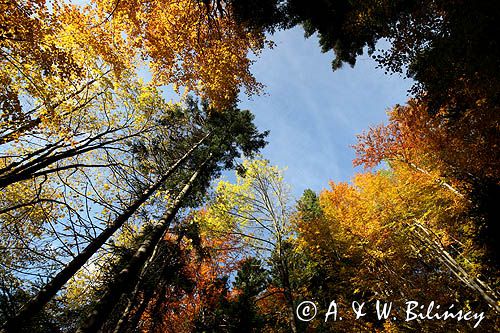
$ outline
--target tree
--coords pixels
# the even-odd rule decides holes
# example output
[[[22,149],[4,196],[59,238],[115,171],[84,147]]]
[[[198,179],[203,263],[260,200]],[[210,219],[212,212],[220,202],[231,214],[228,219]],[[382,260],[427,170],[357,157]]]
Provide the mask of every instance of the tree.
[[[127,220],[131,218],[141,205],[163,186],[180,165],[185,164],[186,170],[180,168],[169,186],[179,186],[179,185],[190,166],[199,167],[191,155],[208,137],[217,144],[216,148],[207,148],[211,145],[204,145],[205,156],[212,154],[213,158],[202,177],[210,177],[210,172],[217,173],[220,168],[217,163],[230,167],[233,159],[239,155],[239,146],[247,154],[251,154],[254,149],[259,149],[264,143],[265,134],[259,134],[251,123],[252,117],[248,111],[227,111],[225,115],[214,116],[209,119],[203,119],[202,112],[207,117],[208,109],[201,111],[196,105],[196,101],[191,101],[186,111],[181,113],[185,119],[194,120],[194,123],[189,123],[176,129],[175,124],[168,129],[167,134],[156,138],[157,142],[162,143],[161,148],[165,149],[164,154],[168,154],[166,158],[156,159],[162,163],[156,164],[157,180],[136,193],[137,197],[126,206],[123,212],[117,215],[113,222],[107,225],[102,232],[91,240],[85,250],[82,251],[47,284],[33,301],[23,309],[17,318],[11,319],[9,325],[17,327],[19,318],[28,318],[34,314],[56,294],[60,289],[105,243]],[[240,135],[234,139],[239,144],[227,143],[227,131],[221,132],[221,125],[231,128]],[[147,164],[147,159],[143,151],[140,156],[143,170],[152,170]],[[179,137],[174,141],[175,133],[180,133],[187,138]],[[167,161],[172,160],[173,165],[169,165]],[[199,190],[203,192],[203,185]],[[156,150],[160,149],[159,145]]]
[[[14,275],[21,281],[20,287],[31,296],[36,289],[40,288],[84,248],[99,228],[105,227],[114,214],[119,215],[124,205],[138,196],[130,182],[149,184],[147,175],[139,173],[130,162],[131,155],[126,146],[132,138],[148,136],[151,131],[158,130],[159,124],[154,121],[148,124],[141,120],[157,111],[156,118],[161,115],[157,108],[165,107],[167,115],[173,107],[165,104],[156,92],[132,80],[124,81],[115,91],[121,96],[114,98],[114,106],[109,96],[101,96],[97,99],[104,104],[106,118],[97,120],[95,112],[99,107],[95,105],[88,106],[87,113],[71,119],[74,125],[75,135],[71,142],[45,135],[26,135],[8,150],[3,151],[2,186],[0,208],[2,267]],[[164,114],[164,120],[173,122],[175,120]]]
[[[213,119],[209,117],[207,121],[207,129],[212,136],[207,147],[199,152],[194,160],[192,173],[175,198],[169,205],[160,220],[153,225],[153,230],[148,233],[130,261],[117,275],[97,304],[95,309],[77,332],[93,332],[101,327],[124,293],[132,289],[139,280],[141,269],[154,251],[163,234],[167,231],[172,221],[181,207],[189,205],[188,195],[192,195],[196,198],[202,193],[214,176],[219,174],[221,170],[232,166],[233,160],[243,154],[250,156],[264,146],[266,133],[259,133],[252,122],[253,116],[247,111],[243,111],[233,108],[220,113],[214,113]]]
[[[261,87],[249,72],[250,61],[247,56],[249,50],[257,54],[265,42],[264,34],[256,30],[250,33],[239,27],[226,10],[214,11],[210,6],[194,0],[178,1],[118,2],[103,0],[84,5],[76,5],[63,1],[26,0],[19,2],[2,4],[0,78],[2,85],[0,104],[2,108],[0,127],[0,144],[15,142],[25,135],[41,132],[64,138],[71,137],[73,122],[67,121],[73,117],[84,115],[88,105],[95,104],[95,99],[121,80],[123,75],[135,74],[141,65],[139,56],[147,58],[156,84],[172,84],[198,94],[210,100],[215,107],[228,107],[236,99],[238,91],[243,85],[249,94],[257,93]]]
[[[26,304],[15,318],[11,319],[7,327],[19,327],[21,322],[27,320],[38,312],[60,289],[97,251],[137,210],[150,197],[159,189],[181,163],[208,137],[206,135],[172,166],[167,171],[160,179],[148,188],[121,214],[106,228],[81,252],[40,291],[35,298]]]
[[[235,278],[233,287],[236,292],[236,296],[234,301],[229,304],[229,315],[232,323],[230,332],[254,332],[263,328],[265,320],[259,312],[259,310],[255,303],[258,297],[266,288],[269,282],[268,272],[264,269],[260,260],[251,257],[243,260]]]
[[[289,196],[288,186],[284,183],[282,172],[276,167],[270,166],[266,160],[255,160],[253,161],[244,161],[237,176],[236,185],[222,180],[217,186],[214,202],[209,205],[207,214],[204,218],[208,228],[212,228],[216,232],[226,233],[240,236],[253,250],[266,256],[273,254],[276,256],[276,266],[279,273],[279,279],[286,302],[286,309],[290,328],[293,332],[297,331],[293,293],[290,283],[289,263],[285,250],[285,244],[291,235]]]
[[[142,319],[142,328],[155,332],[173,332],[212,331],[225,332],[230,331],[233,323],[238,319],[231,316],[231,305],[233,301],[232,293],[229,287],[229,276],[238,269],[240,260],[235,237],[215,237],[203,231],[193,218],[194,211],[173,231],[177,230],[179,237],[184,234],[184,239],[181,243],[181,249],[185,251],[187,264],[183,271],[186,281],[191,281],[190,289],[186,289],[181,293],[177,293],[170,288],[161,289],[155,296]]]
[[[351,307],[351,301],[366,302],[372,295],[370,291],[359,286],[356,279],[362,275],[359,271],[363,257],[363,253],[352,251],[353,245],[343,231],[341,223],[327,214],[325,209],[327,205],[322,199],[323,193],[319,196],[313,191],[307,188],[296,204],[296,211],[292,218],[293,225],[297,235],[294,263],[297,267],[295,280],[302,299],[314,301],[317,305],[317,318],[325,318],[332,300],[336,302],[338,309]],[[369,315],[362,321],[356,320],[352,313],[344,311],[342,315],[343,321],[334,321],[314,320],[306,323],[307,330],[313,330],[319,332],[341,331],[364,330],[371,330],[377,320]]]
[[[141,269],[152,254],[161,238],[170,225],[186,195],[193,185],[205,163],[202,163],[199,169],[194,172],[192,176],[177,196],[170,206],[165,212],[163,217],[153,226],[153,230],[146,236],[141,244],[127,264],[116,276],[105,292],[88,318],[76,332],[94,332],[100,329],[113,309],[119,301],[121,296],[130,291],[138,281]]]
[[[0,35],[1,58],[0,79],[2,83],[0,131],[0,178],[1,196],[0,219],[2,231],[2,268],[13,269],[24,284],[43,288],[48,280],[50,287],[28,312],[34,314],[56,294],[84,263],[106,251],[105,243],[124,223],[133,223],[139,214],[153,214],[159,195],[168,197],[168,187],[177,188],[194,162],[189,157],[201,136],[196,136],[203,124],[191,120],[186,112],[176,116],[172,106],[164,102],[155,84],[174,84],[208,97],[212,105],[232,107],[241,86],[245,86],[249,94],[257,92],[260,86],[249,72],[248,50],[258,51],[264,44],[265,38],[261,32],[248,33],[237,26],[223,8],[214,12],[208,5],[194,1],[159,3],[151,2],[144,6],[102,1],[84,5],[74,5],[65,1],[29,0],[2,4]],[[148,57],[154,73],[154,84],[147,84],[136,79],[137,69],[142,66],[138,56]],[[140,143],[169,150],[168,157],[158,161]],[[218,140],[228,154],[219,156],[228,167],[238,148]],[[226,115],[212,118],[207,127],[229,119]],[[251,114],[242,112],[237,117],[251,122]],[[250,128],[232,123],[242,132]],[[156,174],[146,162],[156,164]],[[51,281],[58,269],[62,275]]]
[[[185,88],[187,92],[193,91],[219,108],[229,107],[237,97],[240,87],[244,87],[249,94],[257,93],[261,87],[249,72],[251,62],[246,55],[250,51],[256,53],[264,46],[264,35],[257,30],[248,32],[235,23],[225,4],[214,6],[209,2],[189,0],[175,1],[147,1],[117,2],[106,0],[97,0],[96,4],[101,11],[99,14],[100,20],[108,16],[119,32],[126,33],[129,43],[139,50],[140,55],[148,58],[155,82],[165,85],[170,84]]]
[[[124,70],[131,67],[130,49],[118,41],[113,41],[114,35],[110,23],[96,24],[89,18],[95,14],[95,9],[87,8],[85,13],[81,8],[59,1],[52,2],[27,0],[19,2],[6,2],[2,4],[1,66],[0,75],[2,82],[1,102],[2,112],[0,127],[0,145],[18,140],[25,135],[42,132],[65,138],[72,130],[67,127],[69,118],[81,115],[85,108],[108,87],[110,82],[105,78],[112,72],[119,77]]]
[[[498,173],[498,155],[493,147],[498,146],[498,138],[495,134],[495,117],[486,118],[473,112],[466,112],[458,123],[445,117],[446,110],[433,116],[429,114],[426,104],[415,100],[410,100],[406,106],[396,106],[389,114],[389,124],[375,127],[358,136],[358,144],[355,146],[357,157],[354,161],[354,165],[363,165],[367,168],[373,168],[383,160],[403,162],[418,172],[424,174],[460,197],[465,197],[473,202],[469,213],[479,229],[477,240],[478,244],[487,248],[487,256],[493,268],[498,266],[498,245],[495,239],[499,232],[496,217],[499,209],[494,203],[500,194],[500,179]]]
[[[347,290],[351,290],[347,297],[359,297],[363,300],[383,299],[400,305],[410,298],[425,303],[426,296],[441,304],[446,304],[457,299],[463,304],[473,304],[476,308],[496,310],[496,293],[476,277],[484,263],[477,257],[478,251],[472,241],[475,231],[472,224],[463,213],[467,208],[466,200],[460,199],[452,192],[436,183],[426,175],[415,171],[405,164],[392,163],[392,170],[358,175],[351,184],[331,182],[331,189],[322,193],[319,201],[322,214],[318,214],[311,193],[304,197],[299,204],[301,208],[298,218],[299,236],[302,245],[312,254],[312,260],[319,262],[323,269],[328,270],[324,274],[333,280],[330,288],[335,288],[334,280],[348,281]],[[381,328],[382,323],[374,317],[368,319],[366,324]],[[402,329],[409,323],[390,323]],[[429,331],[435,323],[422,323],[418,325],[429,325]],[[429,290],[428,295],[421,295],[421,289]]]

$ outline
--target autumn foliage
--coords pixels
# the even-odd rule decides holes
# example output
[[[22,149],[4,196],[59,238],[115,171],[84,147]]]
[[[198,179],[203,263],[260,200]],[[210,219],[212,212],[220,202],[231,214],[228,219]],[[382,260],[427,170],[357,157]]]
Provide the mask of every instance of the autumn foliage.
[[[500,331],[500,223],[498,68],[498,7],[491,1],[348,1],[130,0],[98,0],[73,2],[64,0],[25,0],[0,2],[0,331],[5,332],[114,332],[228,332],[430,332],[473,331],[473,321],[404,320],[403,304],[410,299],[424,304],[433,301],[450,308],[459,303],[464,311],[485,312],[482,330]],[[335,51],[334,71],[345,63],[353,65],[366,48],[389,73],[405,73],[416,80],[412,99],[389,110],[387,123],[371,127],[357,137],[355,165],[365,167],[348,182],[330,181],[329,188],[317,193],[309,189],[295,199],[282,169],[257,154],[266,144],[267,132],[256,127],[254,114],[237,106],[242,92],[249,96],[265,92],[250,68],[263,49],[273,47],[268,34],[300,24],[308,37],[318,32],[322,49]],[[345,310],[354,302],[377,302],[394,302],[394,318],[379,319],[372,312],[360,319],[351,311],[342,312],[343,320],[324,320],[332,301]],[[296,307],[304,301],[313,301],[318,306],[315,320],[302,320]],[[377,41],[386,37],[391,46],[385,51],[376,51]],[[166,101],[167,90],[175,93],[179,101]],[[220,177],[229,169],[236,169],[233,177]]]

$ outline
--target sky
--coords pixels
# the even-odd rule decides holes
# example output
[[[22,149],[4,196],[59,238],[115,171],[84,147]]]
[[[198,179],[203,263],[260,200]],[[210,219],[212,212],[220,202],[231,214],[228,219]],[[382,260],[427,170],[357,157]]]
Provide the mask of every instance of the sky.
[[[306,39],[300,27],[276,33],[270,38],[277,44],[273,50],[265,49],[252,67],[252,72],[260,83],[265,85],[265,94],[248,99],[242,93],[239,108],[251,110],[255,115],[255,122],[260,130],[270,130],[268,145],[262,152],[263,156],[273,164],[281,168],[286,167],[285,180],[292,186],[292,195],[297,199],[307,187],[317,192],[328,187],[328,181],[348,181],[362,168],[353,168],[354,151],[350,146],[356,143],[356,135],[372,126],[388,120],[386,112],[392,105],[405,103],[409,97],[408,90],[413,82],[409,79],[405,79],[398,75],[385,75],[383,69],[376,69],[376,63],[366,54],[359,57],[354,69],[347,65],[333,73],[331,67],[333,53],[322,54],[316,36]]]

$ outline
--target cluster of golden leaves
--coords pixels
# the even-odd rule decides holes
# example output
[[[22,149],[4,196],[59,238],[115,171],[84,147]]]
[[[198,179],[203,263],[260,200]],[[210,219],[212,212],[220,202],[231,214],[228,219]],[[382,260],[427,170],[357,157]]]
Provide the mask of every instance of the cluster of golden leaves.
[[[0,124],[1,143],[10,142],[19,138],[25,134],[34,131],[48,133],[68,134],[70,129],[60,124],[76,113],[84,112],[87,104],[101,87],[93,87],[94,83],[102,78],[112,68],[116,75],[131,65],[131,53],[120,39],[114,38],[116,33],[109,24],[95,24],[98,8],[75,6],[62,1],[27,1],[18,2],[2,2],[2,27],[0,38],[0,79],[3,84],[1,91],[2,116]]]
[[[474,277],[481,271],[481,252],[473,242],[477,229],[463,214],[469,209],[467,200],[444,188],[427,175],[416,171],[405,163],[392,162],[390,171],[369,172],[356,175],[351,183],[330,183],[331,188],[322,192],[319,199],[322,214],[311,220],[297,218],[298,238],[301,248],[306,249],[328,272],[332,271],[340,281],[345,282],[354,294],[346,297],[362,297],[364,301],[369,301],[372,297],[403,303],[408,299],[421,299],[425,302],[425,297],[443,303],[449,302],[449,295],[445,290],[458,290],[461,283],[440,272],[431,252],[414,237],[413,232],[416,223],[421,224],[434,235],[443,248],[452,253],[460,253],[457,260]],[[432,285],[436,292],[423,297],[422,290]],[[383,330],[388,332],[396,328],[390,325]],[[434,323],[424,323],[430,329]]]
[[[127,41],[136,48],[149,63],[155,83],[163,85],[173,84],[174,89],[184,88],[186,92],[194,92],[203,98],[207,98],[216,107],[224,107],[233,104],[242,86],[249,95],[258,93],[263,86],[258,83],[250,72],[251,61],[249,57],[249,51],[258,54],[265,44],[265,38],[263,34],[255,31],[251,32],[236,24],[230,15],[230,10],[215,14],[209,4],[194,0],[161,0],[139,1],[94,0],[96,6],[106,13],[112,13],[113,25],[124,34]]]
[[[46,132],[70,135],[71,130],[62,124],[66,118],[85,110],[88,104],[104,89],[113,88],[113,83],[126,79],[121,76],[124,71],[139,73],[144,67],[140,57],[148,64],[153,76],[153,85],[171,85],[177,91],[192,92],[209,100],[214,107],[221,108],[232,105],[237,100],[241,87],[250,95],[258,93],[263,89],[250,72],[251,61],[250,53],[257,55],[266,44],[265,37],[261,32],[249,31],[234,23],[229,10],[215,11],[207,4],[194,0],[128,1],[112,0],[96,0],[86,5],[76,5],[63,1],[24,0],[19,2],[8,1],[0,3],[0,82],[2,86],[0,92],[2,111],[0,122],[0,143],[12,142],[27,133]]]
[[[459,233],[458,229],[463,228],[463,222],[457,217],[467,209],[467,201],[442,187],[426,175],[415,171],[403,163],[393,163],[391,171],[381,171],[374,173],[358,174],[353,180],[353,184],[341,183],[336,184],[332,182],[330,191],[324,191],[319,198],[324,212],[327,219],[337,221],[343,229],[375,245],[383,245],[380,252],[387,254],[391,252],[391,245],[386,243],[388,236],[397,231],[404,225],[411,225],[414,220],[422,221],[427,225],[439,232],[443,243],[449,245],[454,237]]]

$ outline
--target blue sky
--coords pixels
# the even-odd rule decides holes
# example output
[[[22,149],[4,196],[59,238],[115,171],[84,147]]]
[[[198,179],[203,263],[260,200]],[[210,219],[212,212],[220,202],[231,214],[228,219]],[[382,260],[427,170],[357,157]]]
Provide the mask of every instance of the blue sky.
[[[356,142],[356,134],[387,119],[386,110],[397,103],[402,104],[408,99],[407,91],[413,82],[396,75],[385,75],[383,69],[376,69],[376,63],[367,55],[361,56],[354,68],[347,66],[335,72],[331,70],[332,53],[322,54],[316,36],[305,39],[301,28],[295,28],[291,30],[278,32],[271,39],[277,44],[273,50],[265,50],[252,67],[252,71],[259,82],[265,84],[266,95],[254,96],[250,100],[242,95],[240,108],[250,110],[255,114],[257,127],[262,130],[270,129],[269,145],[263,150],[263,156],[279,167],[287,167],[286,180],[292,186],[293,194],[297,199],[307,187],[317,191],[328,187],[328,181],[348,181],[359,169],[353,169],[352,162],[355,153],[350,146]]]

